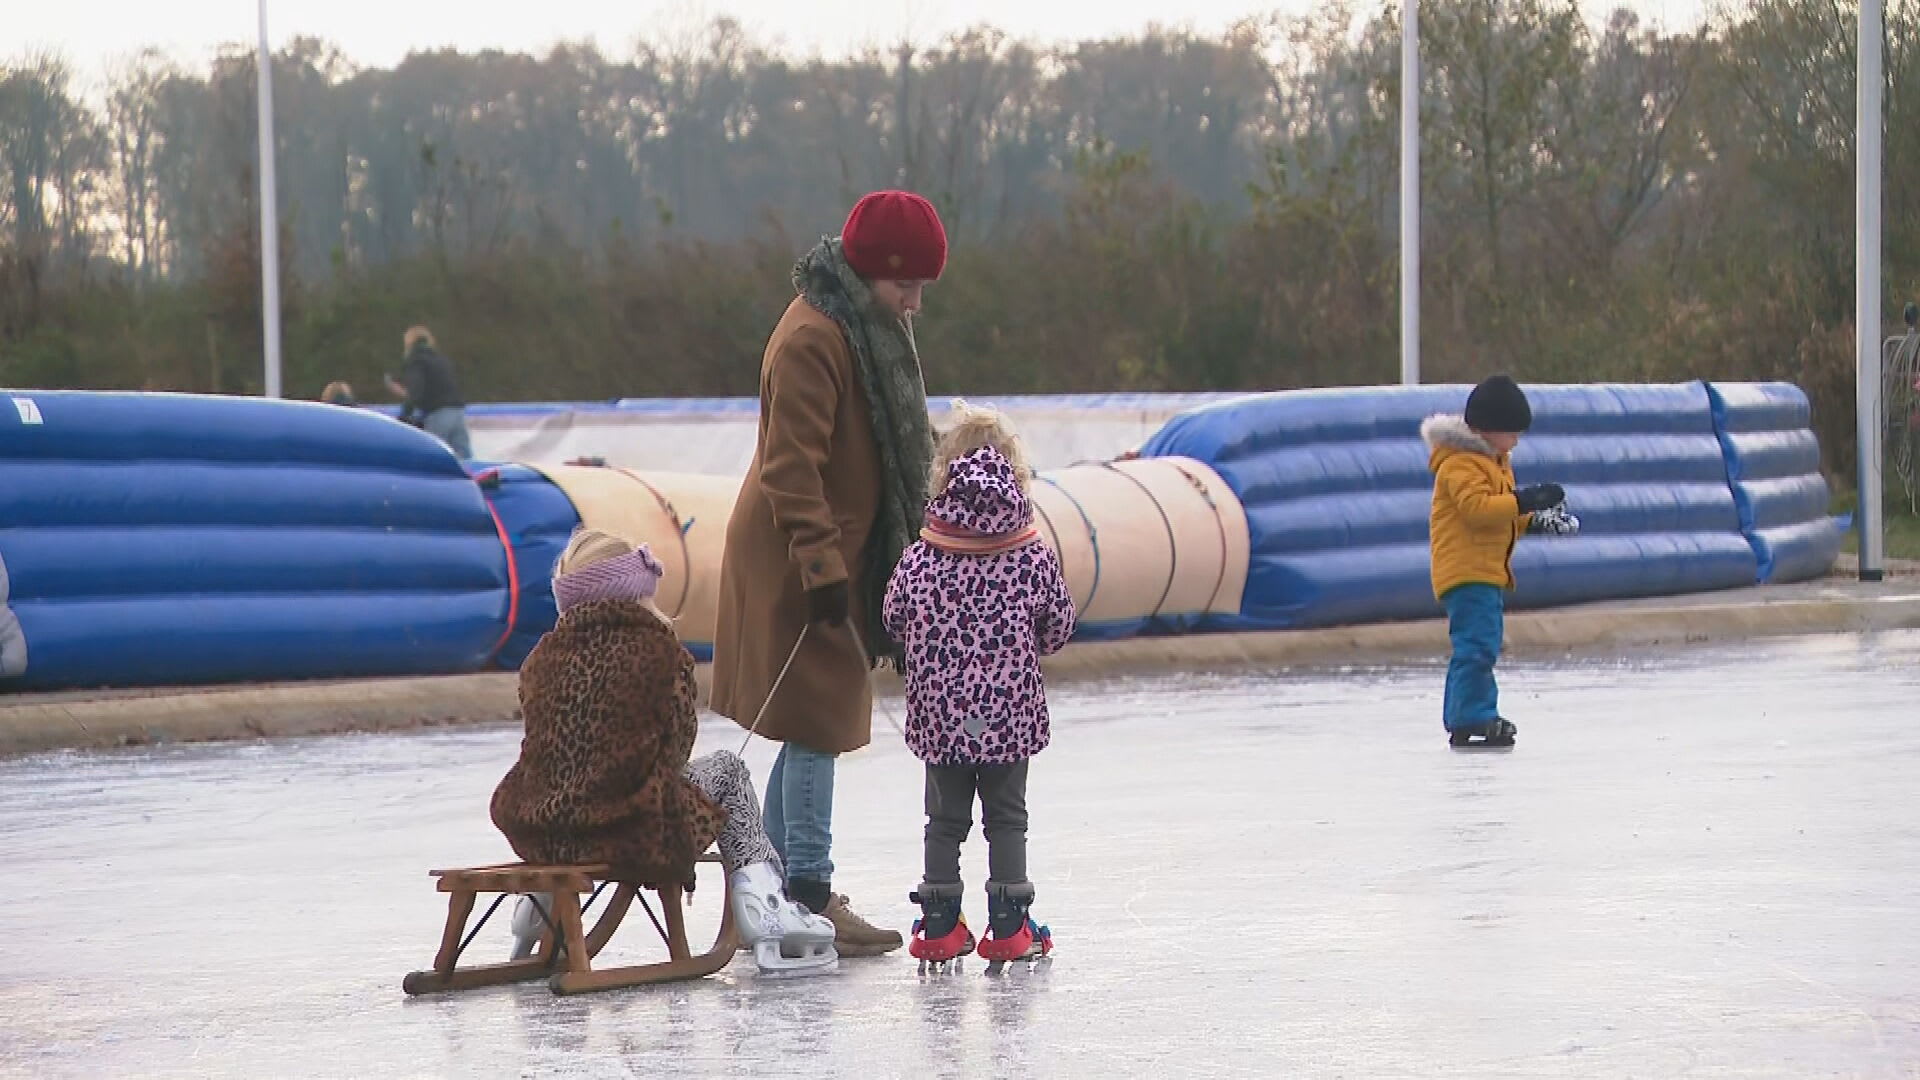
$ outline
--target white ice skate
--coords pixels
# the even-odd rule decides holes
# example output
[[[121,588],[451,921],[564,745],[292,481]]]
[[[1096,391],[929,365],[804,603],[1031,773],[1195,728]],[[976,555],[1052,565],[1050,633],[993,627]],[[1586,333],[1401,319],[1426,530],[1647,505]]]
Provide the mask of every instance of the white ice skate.
[[[520,960],[532,955],[548,926],[543,911],[550,917],[554,900],[551,894],[525,894],[517,897],[510,919],[510,926],[514,939],[512,960]]]
[[[762,977],[787,977],[823,974],[838,970],[838,954],[834,946],[835,931],[832,922],[783,897],[781,876],[771,862],[760,862],[740,868],[731,877],[733,912],[741,938],[753,949],[755,962]]]

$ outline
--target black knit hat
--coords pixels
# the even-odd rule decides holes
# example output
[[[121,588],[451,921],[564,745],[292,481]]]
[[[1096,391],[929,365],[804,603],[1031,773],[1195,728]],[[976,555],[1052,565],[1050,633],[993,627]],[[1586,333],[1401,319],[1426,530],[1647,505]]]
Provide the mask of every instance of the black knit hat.
[[[1467,401],[1464,418],[1468,426],[1478,431],[1496,433],[1523,433],[1530,428],[1532,421],[1531,409],[1525,394],[1512,378],[1503,373],[1487,378],[1475,387]]]

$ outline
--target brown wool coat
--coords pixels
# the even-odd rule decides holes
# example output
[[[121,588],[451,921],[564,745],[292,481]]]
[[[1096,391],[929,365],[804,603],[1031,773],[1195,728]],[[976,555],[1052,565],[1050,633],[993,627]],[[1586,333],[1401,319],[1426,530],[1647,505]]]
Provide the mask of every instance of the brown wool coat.
[[[719,587],[712,676],[712,709],[747,728],[752,725],[807,620],[806,589],[849,580],[854,614],[848,625],[858,625],[861,555],[878,513],[881,467],[870,413],[845,336],[830,318],[796,297],[776,327],[763,356],[757,447],[729,523]],[[872,704],[867,667],[849,627],[814,626],[757,728],[760,735],[827,753],[850,752],[870,741]]]
[[[639,603],[610,600],[586,604],[563,615],[522,665],[518,690],[526,725],[520,757],[494,791],[491,817],[521,859],[536,864],[609,863],[623,879],[662,884],[691,880],[694,860],[717,838],[726,814],[683,776],[697,733],[693,661],[670,627]]]

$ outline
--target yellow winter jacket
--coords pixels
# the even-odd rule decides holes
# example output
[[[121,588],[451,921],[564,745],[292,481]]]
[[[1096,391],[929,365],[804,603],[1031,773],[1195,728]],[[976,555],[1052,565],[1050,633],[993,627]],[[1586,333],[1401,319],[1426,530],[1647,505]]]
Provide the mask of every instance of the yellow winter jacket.
[[[1431,577],[1436,598],[1463,584],[1486,584],[1506,589],[1514,588],[1510,557],[1531,516],[1520,513],[1515,495],[1514,473],[1507,455],[1498,455],[1456,415],[1431,417],[1422,424],[1421,434],[1430,451],[1429,467],[1435,477],[1430,519]]]

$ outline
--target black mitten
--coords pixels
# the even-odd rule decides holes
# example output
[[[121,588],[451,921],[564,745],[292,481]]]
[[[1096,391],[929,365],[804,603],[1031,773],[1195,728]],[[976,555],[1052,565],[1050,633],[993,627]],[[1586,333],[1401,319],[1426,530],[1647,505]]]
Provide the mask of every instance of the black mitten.
[[[1519,510],[1524,514],[1536,513],[1559,505],[1565,501],[1564,489],[1558,484],[1548,483],[1521,488],[1515,494]]]

